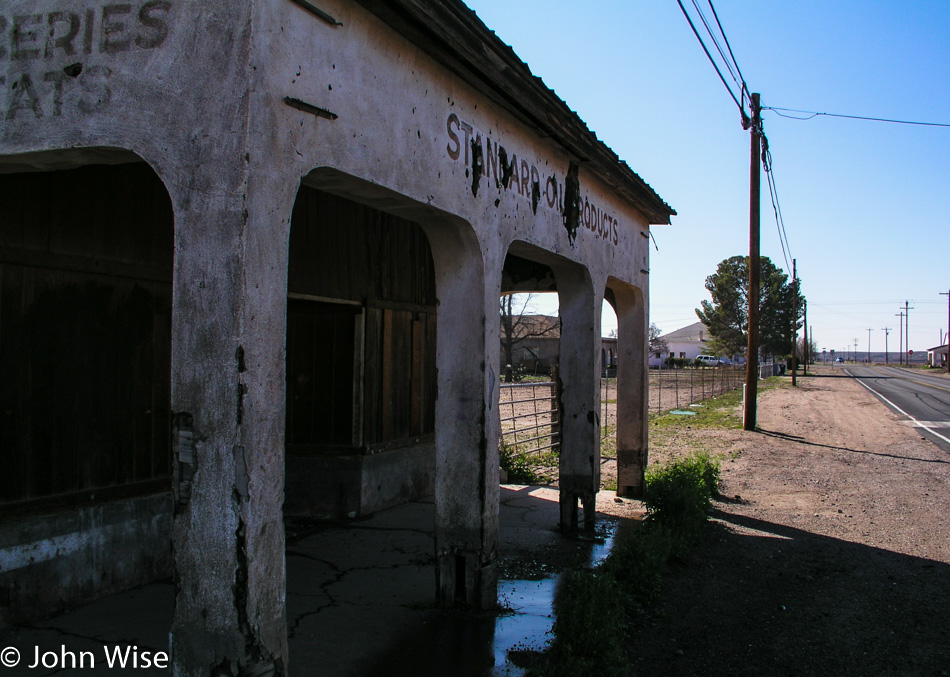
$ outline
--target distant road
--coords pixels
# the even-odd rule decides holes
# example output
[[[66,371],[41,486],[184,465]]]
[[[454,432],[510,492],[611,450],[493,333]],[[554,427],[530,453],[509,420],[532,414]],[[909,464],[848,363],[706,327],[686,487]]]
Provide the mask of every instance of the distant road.
[[[915,425],[923,436],[944,450],[950,452],[950,379],[914,369],[857,365],[848,365],[844,371],[873,393],[887,405]]]

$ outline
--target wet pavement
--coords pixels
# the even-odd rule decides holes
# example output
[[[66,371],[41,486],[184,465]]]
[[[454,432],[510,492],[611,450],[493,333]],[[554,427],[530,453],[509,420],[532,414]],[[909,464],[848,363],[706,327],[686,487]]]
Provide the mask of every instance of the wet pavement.
[[[435,581],[432,530],[435,509],[431,502],[410,503],[342,524],[293,519],[287,522],[287,604],[290,674],[327,676],[398,675],[518,676],[524,672],[508,658],[545,648],[554,619],[553,604],[562,572],[576,566],[589,566],[606,556],[621,520],[600,516],[596,533],[564,538],[558,531],[558,497],[556,489],[504,485],[501,490],[499,611],[478,614],[434,609]],[[157,583],[101,600],[28,627],[0,631],[0,646],[18,648],[23,659],[17,668],[3,668],[2,677],[52,675],[127,675],[128,670],[105,666],[103,647],[136,647],[129,655],[167,651],[175,588],[169,583]],[[61,655],[63,648],[81,658],[86,651],[97,660],[94,668],[60,670],[60,665],[30,669],[38,649]],[[139,665],[133,675],[161,675],[168,671]]]

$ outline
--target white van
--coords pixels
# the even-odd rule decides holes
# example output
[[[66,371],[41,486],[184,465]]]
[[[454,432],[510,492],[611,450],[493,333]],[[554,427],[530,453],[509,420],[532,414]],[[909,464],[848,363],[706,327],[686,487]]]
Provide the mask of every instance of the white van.
[[[703,366],[716,366],[720,364],[720,360],[718,357],[710,355],[700,355],[695,358],[697,363]]]

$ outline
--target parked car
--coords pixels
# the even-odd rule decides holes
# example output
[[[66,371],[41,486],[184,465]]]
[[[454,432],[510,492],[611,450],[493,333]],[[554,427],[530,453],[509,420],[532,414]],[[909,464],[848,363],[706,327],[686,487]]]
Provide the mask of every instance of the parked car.
[[[719,357],[710,355],[700,355],[695,358],[695,362],[701,366],[718,366],[721,362]]]

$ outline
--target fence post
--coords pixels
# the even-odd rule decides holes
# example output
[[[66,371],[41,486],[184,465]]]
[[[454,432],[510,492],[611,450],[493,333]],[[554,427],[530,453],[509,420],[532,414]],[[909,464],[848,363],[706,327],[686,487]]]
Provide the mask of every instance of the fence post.
[[[674,383],[675,391],[676,403],[673,408],[678,408],[682,405],[680,404],[679,383],[679,377],[678,368],[675,364],[673,367]]]

